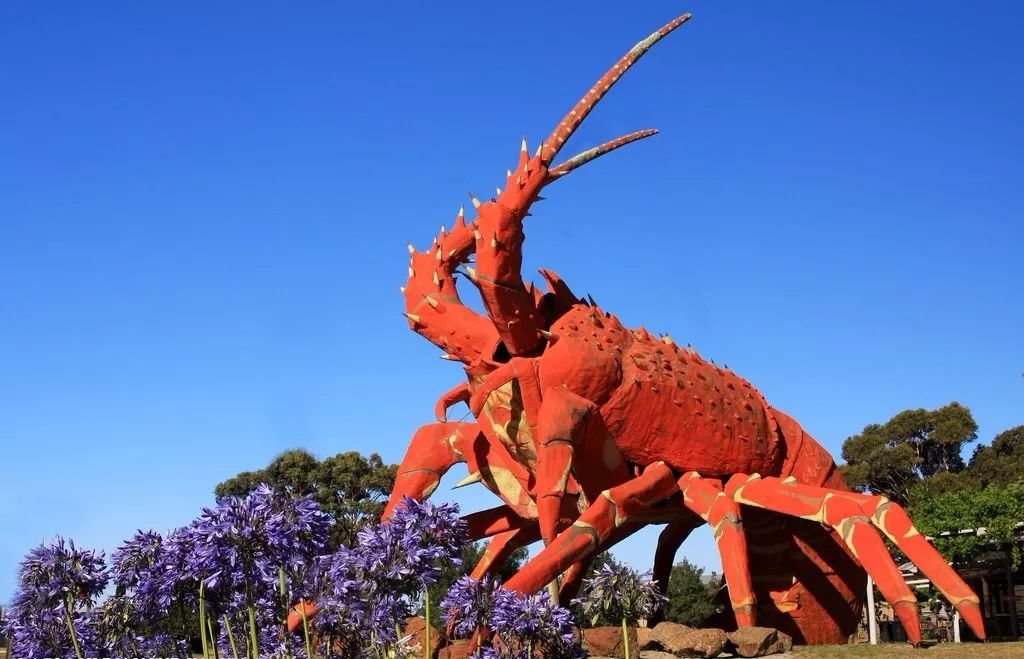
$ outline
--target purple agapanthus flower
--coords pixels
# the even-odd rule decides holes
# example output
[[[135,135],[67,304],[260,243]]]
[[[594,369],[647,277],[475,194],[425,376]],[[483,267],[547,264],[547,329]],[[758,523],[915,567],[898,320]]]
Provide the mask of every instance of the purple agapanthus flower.
[[[190,656],[187,644],[183,638],[177,638],[158,627],[164,620],[152,621],[138,612],[134,597],[123,595],[114,595],[90,611],[90,616],[94,622],[99,644],[103,649],[105,655],[119,657],[186,657]]]
[[[323,552],[332,521],[310,497],[289,497],[262,484],[246,497],[224,497],[189,524],[162,537],[152,532],[140,532],[115,552],[115,577],[120,592],[130,594],[141,625],[166,630],[169,613],[179,619],[198,610],[200,589],[205,609],[217,635],[225,638],[223,646],[230,653],[223,616],[227,615],[241,652],[248,642],[248,608],[254,607],[261,654],[269,654],[279,645],[286,608],[310,592],[315,558]],[[285,569],[285,597],[280,592],[280,570]],[[189,630],[173,630],[176,635],[188,636]]]
[[[499,635],[508,657],[518,658],[536,654],[554,659],[573,659],[586,656],[577,638],[572,613],[567,609],[554,604],[548,592],[526,595],[504,589],[497,589],[489,623],[491,629]]]
[[[478,581],[468,576],[463,576],[454,583],[439,607],[445,616],[445,622],[453,634],[458,637],[469,637],[480,627],[487,626],[490,621],[499,584],[489,575]]]
[[[234,591],[240,580],[252,586],[258,582],[277,586],[281,566],[292,575],[304,580],[314,557],[323,552],[330,529],[330,520],[311,497],[293,498],[278,494],[266,485],[260,485],[246,497],[227,497],[220,499],[215,507],[205,509],[193,525],[195,543],[188,557],[188,571],[197,579],[203,580],[210,591],[216,591],[222,586]]]
[[[359,544],[357,550],[363,558],[367,571],[378,577],[401,583],[402,593],[417,592],[437,581],[442,563],[459,565],[462,546],[466,543],[466,524],[458,515],[458,506],[454,504],[435,505],[406,497],[388,522],[365,527],[358,535]]]
[[[140,583],[152,577],[152,570],[161,557],[163,541],[162,535],[154,531],[139,531],[113,551],[111,558],[111,579],[121,593],[135,589]]]
[[[317,558],[312,588],[315,593],[319,611],[309,625],[316,630],[318,644],[315,653],[328,659],[345,659],[358,656],[369,637],[368,609],[369,591],[361,557],[355,552],[343,546],[334,553]]]
[[[397,630],[413,612],[412,600],[438,579],[443,564],[459,564],[462,547],[466,541],[466,523],[459,518],[457,504],[434,505],[428,502],[419,502],[407,497],[387,522],[368,526],[358,533],[358,545],[354,552],[358,561],[368,603],[363,624],[374,639],[397,643]]]
[[[651,572],[640,573],[628,566],[613,560],[604,565],[589,578],[584,581],[582,588],[583,594],[572,603],[579,608],[581,616],[594,622],[602,616],[608,621],[617,622],[624,620],[633,625],[639,620],[651,617],[668,602],[651,577]]]
[[[479,648],[479,649],[469,656],[469,659],[503,659],[501,653],[494,647],[490,645],[486,645]]]
[[[4,630],[12,639],[17,652],[25,656],[74,656],[76,642],[82,654],[95,653],[100,649],[96,623],[89,614],[89,610],[108,583],[108,574],[103,553],[77,548],[72,541],[59,537],[48,545],[41,545],[30,551],[19,567],[18,585]]]
[[[498,582],[488,577],[478,581],[465,576],[455,583],[441,604],[450,628],[459,636],[467,636],[483,625],[497,634],[500,640],[493,647],[483,646],[472,656],[478,659],[520,659],[530,656],[542,656],[554,659],[574,659],[585,656],[576,636],[573,616],[569,610],[553,604],[548,593],[526,595],[501,588]]]

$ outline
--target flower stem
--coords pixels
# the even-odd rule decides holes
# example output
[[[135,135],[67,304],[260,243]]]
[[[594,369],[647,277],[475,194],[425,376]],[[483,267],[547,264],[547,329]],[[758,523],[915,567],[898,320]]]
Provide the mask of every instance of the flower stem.
[[[259,659],[259,650],[258,635],[255,617],[255,606],[251,603],[247,605],[250,642],[250,647],[252,659]]]
[[[303,625],[303,629],[307,658],[309,659],[313,659],[308,621],[306,614],[306,605],[305,600],[300,602],[300,612]],[[331,647],[329,645],[327,651],[329,656],[331,651]]]
[[[78,641],[71,614],[72,606],[71,608],[72,599],[70,593],[65,601],[65,618],[71,637],[77,659],[83,659],[82,652]]]
[[[231,628],[229,619],[226,613],[223,618],[227,635],[232,649],[233,655],[233,659],[240,659],[238,652],[237,647]]]
[[[219,659],[219,650],[216,641],[216,637],[213,630],[213,619],[208,616],[206,620],[209,633],[210,644],[213,649],[214,658]]]
[[[284,628],[284,653],[285,659],[291,659],[288,623],[287,621],[289,608],[289,600],[286,582],[286,573],[285,568],[282,564],[279,568],[279,587],[284,614],[284,620],[283,624]],[[312,658],[307,655],[307,659],[312,659]]]
[[[430,634],[431,630],[430,613],[430,596],[429,589],[424,589],[425,615],[425,620],[426,622],[424,632],[424,659],[431,659],[431,639]]]
[[[206,618],[205,595],[205,581],[200,579],[199,596],[199,623],[202,647],[203,655],[204,659],[209,659],[209,651],[206,630]]]
[[[622,628],[624,649],[624,653],[625,659],[630,659],[630,653],[629,640],[627,626],[627,621],[625,617],[622,617]]]

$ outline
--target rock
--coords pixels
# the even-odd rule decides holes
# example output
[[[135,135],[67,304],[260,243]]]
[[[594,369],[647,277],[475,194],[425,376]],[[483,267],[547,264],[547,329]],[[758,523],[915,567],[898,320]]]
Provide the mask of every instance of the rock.
[[[471,646],[469,640],[459,640],[452,642],[439,650],[437,656],[438,659],[465,659],[475,651],[475,647]]]
[[[703,657],[708,658],[715,657],[722,652],[728,642],[728,637],[723,630],[715,628],[707,628],[705,629],[694,629],[677,639],[672,646],[666,645],[666,650],[680,657]]]
[[[421,650],[425,649],[425,632],[427,624],[424,618],[417,616],[415,617],[407,618],[404,633],[412,635],[411,644],[420,646]],[[431,643],[431,659],[438,657],[438,650],[446,644],[446,639],[442,632],[436,626],[431,625],[430,639]]]
[[[652,629],[648,643],[656,642],[660,647],[656,648],[651,647],[650,649],[658,649],[671,652],[670,648],[676,644],[682,637],[695,630],[693,628],[674,622],[665,621],[658,624]]]
[[[664,649],[664,647],[656,635],[653,628],[642,627],[637,629],[637,646],[641,651],[645,650],[660,651]]]
[[[728,639],[736,655],[744,657],[759,657],[777,653],[788,652],[792,647],[792,639],[789,635],[771,628],[763,627],[747,627],[728,634]]]
[[[608,657],[626,657],[623,645],[623,636],[621,627],[606,626],[608,627],[597,627],[583,630],[583,645],[589,654]],[[638,651],[637,628],[628,628],[627,632],[632,656]]]

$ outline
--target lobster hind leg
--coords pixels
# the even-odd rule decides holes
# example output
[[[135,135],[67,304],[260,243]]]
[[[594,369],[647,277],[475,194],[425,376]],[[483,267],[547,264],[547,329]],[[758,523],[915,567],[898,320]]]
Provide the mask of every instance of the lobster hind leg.
[[[902,509],[884,498],[787,482],[779,479],[737,475],[732,479],[726,488],[738,503],[820,522],[836,531],[877,585],[903,625],[911,642],[917,645],[921,640],[920,621],[916,599],[904,580],[875,527],[885,533],[921,570],[958,610],[963,618],[980,639],[986,636],[977,597],[913,525]]]
[[[670,521],[660,533],[655,553],[653,569],[653,578],[661,594],[667,597],[669,582],[676,554],[682,544],[694,529],[702,525],[704,521],[695,515]],[[652,627],[665,619],[665,608],[661,607],[647,623]]]
[[[677,482],[683,493],[683,502],[687,509],[697,514],[712,527],[716,543],[720,553],[731,605],[738,627],[756,626],[756,601],[752,585],[746,536],[742,526],[740,507],[723,489],[719,480],[703,478],[696,472],[688,472]]]
[[[538,591],[568,569],[576,562],[585,559],[614,538],[617,529],[632,522],[678,492],[676,477],[664,462],[651,463],[639,477],[602,492],[568,529],[563,531],[504,585],[511,590],[526,593]]]

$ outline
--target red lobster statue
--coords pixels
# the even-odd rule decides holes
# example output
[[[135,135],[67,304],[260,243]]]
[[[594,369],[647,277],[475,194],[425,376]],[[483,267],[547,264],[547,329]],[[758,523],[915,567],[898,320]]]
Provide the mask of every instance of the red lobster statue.
[[[426,252],[412,248],[404,294],[409,326],[463,365],[468,380],[441,396],[436,407],[437,422],[419,428],[400,466],[385,518],[404,497],[428,498],[451,465],[466,462],[471,475],[459,485],[481,482],[505,504],[466,516],[473,539],[492,538],[473,575],[478,578],[498,567],[515,548],[542,539],[546,546],[504,586],[529,593],[553,583],[564,600],[574,593],[592,557],[648,524],[664,524],[655,555],[655,579],[665,585],[676,551],[692,528],[709,523],[721,554],[731,613],[723,625],[770,625],[791,633],[799,643],[841,643],[855,631],[865,590],[865,572],[873,578],[915,644],[921,641],[918,605],[878,532],[885,535],[930,578],[980,638],[986,637],[978,598],[917,529],[900,506],[882,497],[849,492],[829,454],[790,417],[772,407],[748,381],[665,339],[624,327],[615,316],[576,297],[555,273],[541,270],[549,289],[544,293],[523,282],[521,271],[524,221],[543,188],[598,156],[655,133],[654,129],[632,133],[552,165],[561,148],[610,88],[647,50],[690,18],[689,13],[672,21],[633,47],[588,91],[531,157],[524,139],[517,166],[507,174],[505,188],[487,203],[471,196],[477,217],[467,222],[461,209],[450,232],[443,227]],[[487,315],[482,316],[461,303],[454,276],[460,271],[479,289]],[[476,421],[446,422],[447,409],[459,402],[467,403]]]

